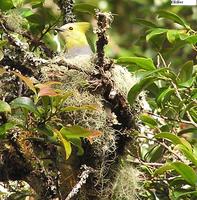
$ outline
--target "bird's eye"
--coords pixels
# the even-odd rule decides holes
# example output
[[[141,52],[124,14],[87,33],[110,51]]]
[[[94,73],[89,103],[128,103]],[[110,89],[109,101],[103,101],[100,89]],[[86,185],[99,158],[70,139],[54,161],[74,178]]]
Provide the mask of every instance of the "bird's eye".
[[[69,27],[69,30],[73,30],[73,27]]]

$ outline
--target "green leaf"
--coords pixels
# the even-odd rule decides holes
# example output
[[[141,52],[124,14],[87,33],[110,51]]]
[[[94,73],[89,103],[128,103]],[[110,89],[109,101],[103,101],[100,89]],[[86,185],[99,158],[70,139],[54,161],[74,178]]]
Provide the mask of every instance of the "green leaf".
[[[197,111],[196,107],[191,109],[190,108],[189,112],[194,121],[197,123]]]
[[[169,87],[169,88],[166,89],[158,96],[157,101],[158,105],[162,106],[163,105],[167,102],[165,101],[168,101],[171,96],[175,91],[175,90]]]
[[[154,176],[162,174],[164,174],[166,171],[173,170],[173,168],[171,164],[172,163],[169,163],[165,164],[161,167],[155,170],[153,174],[154,174]]]
[[[158,35],[160,35],[167,32],[169,30],[167,29],[160,28],[157,28],[149,30],[152,31],[150,33],[146,35],[146,41],[148,41],[154,37]]]
[[[146,89],[149,85],[151,85],[156,79],[157,81],[157,77],[154,77],[150,76],[152,77],[147,77],[143,79],[142,79],[131,88],[129,92],[127,97],[128,101],[131,104],[129,105],[134,105],[132,104],[136,101],[135,100],[142,90]]]
[[[24,1],[25,0],[12,0],[13,4],[15,7],[19,7],[23,5]]]
[[[177,136],[174,134],[167,132],[164,132],[160,133],[156,135],[155,134],[155,138],[167,139],[167,140],[171,141],[174,145],[178,145],[180,144],[182,145],[190,151],[192,152],[192,148],[189,142],[188,142],[183,138],[181,138]]]
[[[194,194],[195,196],[197,195],[197,191],[190,191],[190,192],[180,192],[178,195],[176,195],[176,200],[178,200],[179,198],[180,200],[185,199],[185,198],[182,197]],[[181,199],[180,199],[181,198]]]
[[[0,40],[0,48],[4,47],[7,43],[8,45],[8,40]]]
[[[180,39],[190,44],[191,44],[195,45],[197,42],[197,35],[189,35],[189,36],[185,34],[181,34],[180,37]]]
[[[179,82],[179,83],[183,83],[187,81],[192,78],[193,66],[193,61],[187,61],[182,67],[179,73],[177,78]]]
[[[58,137],[62,143],[64,147],[66,154],[66,160],[70,157],[72,150],[71,145],[72,144],[63,137],[61,132],[57,130],[55,130],[54,133],[57,134]]]
[[[193,164],[197,166],[197,160],[192,151],[190,151],[184,146],[180,144],[175,147],[177,148],[184,154],[186,158],[192,162]]]
[[[9,123],[6,123],[0,126],[0,138],[4,136],[8,130],[12,129],[15,125],[15,124],[11,122],[7,122]]]
[[[51,128],[49,125],[44,124],[40,124],[37,128],[38,131],[47,136],[51,136],[50,137],[54,135],[53,132],[52,126]]]
[[[171,133],[165,132],[161,132],[163,133],[160,133],[156,135],[155,134],[155,138],[162,139],[167,139],[171,141],[174,145],[181,144],[181,141],[179,137]]]
[[[177,84],[181,87],[189,88],[193,86],[192,85],[195,83],[196,79],[197,78],[193,77],[192,78],[186,81],[186,82],[179,83]]]
[[[45,26],[44,27],[43,21],[42,23],[41,21],[39,25],[40,16],[39,14],[35,13],[34,14],[27,17],[26,18],[28,21],[32,23],[31,28],[31,30],[37,32],[35,31],[39,32],[43,30]],[[37,28],[38,28],[38,30],[33,30]]]
[[[77,156],[78,155],[80,156],[84,154],[84,151],[82,147],[81,139],[79,138],[69,138],[69,140],[72,144],[78,148]]]
[[[157,125],[158,125],[156,120],[148,115],[149,114],[141,114],[139,118],[141,121],[152,128],[157,127]]]
[[[33,9],[27,8],[19,8],[21,9],[17,9],[21,16],[25,18],[30,16],[34,14],[32,10]]]
[[[43,3],[45,0],[24,0],[24,3],[28,4],[32,4],[30,5],[35,6]]]
[[[73,10],[76,12],[80,12],[92,14],[94,15],[95,13],[95,9],[97,9],[97,6],[91,4],[83,3],[77,3],[79,4],[75,4]]]
[[[90,135],[91,133],[91,131],[80,126],[75,125],[75,126],[66,127],[62,127],[60,131],[61,134],[66,138],[75,138],[86,137]]]
[[[35,114],[39,114],[37,109],[32,100],[28,97],[19,97],[15,99],[10,103],[11,107],[11,108],[15,109],[20,108],[24,108],[34,113]]]
[[[185,138],[181,137],[180,140],[181,140],[181,144],[189,151],[192,153],[193,151],[193,149],[190,143],[191,142],[188,142]]]
[[[181,162],[173,162],[175,163],[170,163],[166,164],[163,166],[156,170],[155,169],[154,175],[157,175],[165,173],[167,171],[171,170],[175,170],[181,175],[183,179],[187,181],[188,183],[192,185],[196,185],[197,183],[197,176],[194,170],[189,166]]]
[[[160,127],[159,128],[161,132],[169,132],[170,130],[170,124],[167,124],[163,125]]]
[[[155,162],[159,161],[162,157],[164,152],[164,147],[160,145],[157,146],[152,149],[147,153],[148,157],[145,159],[150,162]]]
[[[3,101],[0,100],[0,112],[6,112],[11,113],[11,108],[9,104],[7,102]]]
[[[43,37],[43,39],[42,39],[49,49],[50,48],[52,50],[57,51],[57,43],[58,42],[54,41],[54,37],[55,37],[53,33],[47,32]]]
[[[167,38],[170,43],[172,43],[177,39],[179,38],[180,30],[168,30],[167,33]]]
[[[153,76],[158,78],[159,73],[161,75],[162,75],[166,76],[166,72],[169,71],[169,68],[161,67],[163,68],[159,68],[151,71],[147,71],[144,73],[146,77],[147,76]]]
[[[192,95],[192,99],[197,99],[197,88],[195,88],[194,90],[193,88]],[[1,73],[0,72],[0,74],[1,74]]]
[[[164,132],[160,133],[156,135],[155,134],[155,138],[160,139],[166,139],[170,141],[175,145],[182,144],[181,138],[180,138],[174,134],[167,132]]]
[[[5,11],[10,9],[13,8],[13,4],[12,0],[1,0],[0,6],[0,10]]]
[[[173,162],[175,163],[171,163],[171,165],[185,180],[190,184],[195,186],[197,183],[197,177],[196,173],[193,168],[181,162]]]
[[[197,134],[197,128],[187,128],[189,129],[184,129],[179,132],[178,135],[181,135],[187,133],[192,133]]]
[[[138,18],[136,20],[135,18],[133,22],[139,24],[149,27],[153,28],[157,28],[157,26],[153,23],[147,20],[142,19]]]
[[[190,29],[189,25],[183,20],[185,19],[183,19],[174,13],[167,11],[161,10],[163,11],[158,11],[157,14],[158,12],[158,17],[160,18],[164,18],[169,19],[179,24],[180,25],[181,25],[187,29]]]
[[[173,187],[179,185],[179,186],[184,184],[185,185],[186,184],[184,179],[180,176],[174,176],[172,181],[169,182],[169,184],[170,188],[172,186]],[[188,189],[190,188],[192,187],[188,187]],[[178,192],[176,191],[175,191],[176,193]]]
[[[137,65],[141,68],[147,70],[153,70],[157,68],[155,67],[152,59],[151,58],[135,57],[120,57],[117,61],[118,64],[126,64],[126,65],[135,63]]]
[[[73,93],[71,92],[63,92],[59,91],[59,93],[56,89],[56,93],[57,91],[60,95],[52,97],[51,97],[53,101],[53,105],[54,107],[58,107],[60,106],[63,107],[60,105],[64,105],[63,104],[67,99],[73,95]]]

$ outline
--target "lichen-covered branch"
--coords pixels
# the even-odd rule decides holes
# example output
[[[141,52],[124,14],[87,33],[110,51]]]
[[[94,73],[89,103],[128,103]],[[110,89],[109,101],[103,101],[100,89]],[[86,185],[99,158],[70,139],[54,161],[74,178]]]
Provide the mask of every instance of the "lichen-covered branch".
[[[109,69],[109,68],[111,65],[111,63],[106,61],[105,57],[104,46],[108,44],[108,40],[106,31],[110,28],[111,22],[113,21],[113,17],[111,13],[103,13],[98,10],[96,10],[97,27],[96,32],[98,39],[96,43],[96,52],[97,56],[96,69],[97,67],[100,71]]]
[[[86,183],[86,181],[90,174],[94,172],[94,169],[85,165],[83,165],[82,164],[81,169],[85,169],[84,170],[80,176],[79,177],[80,179],[78,183],[74,186],[72,190],[68,195],[65,200],[69,200],[77,194],[82,186]]]
[[[60,8],[62,12],[63,18],[63,23],[65,24],[69,23],[73,23],[76,22],[76,17],[73,12],[73,8],[75,1],[73,0],[58,0],[58,3]]]
[[[19,31],[19,32],[15,30],[11,27],[9,25],[6,20],[4,16],[0,13],[0,30],[2,29],[5,34],[7,35],[9,42],[11,42],[11,44],[17,47],[18,45],[20,45],[13,41],[11,34],[12,33],[16,33],[22,36],[27,39],[28,45],[33,47],[35,48],[39,46],[42,51],[49,57],[52,57],[52,50],[51,50],[40,40],[41,38],[38,39],[33,36],[29,31]],[[24,49],[27,50],[27,47]],[[44,32],[44,33],[45,34],[47,31]],[[50,25],[49,30],[51,27]],[[52,26],[54,26],[53,24]]]
[[[113,20],[113,17],[111,13],[103,13],[98,10],[96,12],[97,23],[97,27],[96,31],[98,38],[96,45],[97,49],[96,50],[96,59],[95,68],[99,70],[99,75],[97,74],[93,75],[93,80],[90,81],[94,82],[96,82],[100,84],[98,88],[98,86],[96,86],[97,89],[101,89],[101,93],[104,97],[110,104],[112,111],[116,114],[117,118],[121,125],[120,124],[120,129],[130,129],[130,128],[135,126],[134,124],[132,112],[125,97],[115,86],[113,81],[109,75],[108,75],[107,71],[109,72],[110,68],[114,67],[113,64],[112,60],[109,59],[105,57],[104,47],[108,44],[107,32],[106,32],[110,27],[111,24]]]

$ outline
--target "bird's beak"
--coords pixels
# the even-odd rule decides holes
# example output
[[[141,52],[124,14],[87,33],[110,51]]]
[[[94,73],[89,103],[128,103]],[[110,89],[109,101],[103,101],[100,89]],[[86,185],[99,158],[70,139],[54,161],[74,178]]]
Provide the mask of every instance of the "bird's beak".
[[[64,30],[60,28],[55,28],[54,30],[58,32],[63,32]]]

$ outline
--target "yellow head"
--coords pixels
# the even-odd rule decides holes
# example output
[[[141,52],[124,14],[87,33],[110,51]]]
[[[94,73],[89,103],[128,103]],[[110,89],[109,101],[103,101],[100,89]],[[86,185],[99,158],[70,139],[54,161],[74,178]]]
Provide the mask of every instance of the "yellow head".
[[[75,23],[69,23],[61,27],[56,29],[58,31],[58,35],[61,41],[63,41],[64,44],[64,48],[67,53],[69,53],[72,51],[78,51],[79,54],[84,53],[81,51],[80,53],[79,50],[87,50],[87,47],[91,53],[91,50],[87,41],[85,33],[86,33],[90,26],[91,25],[87,22],[77,22]]]

